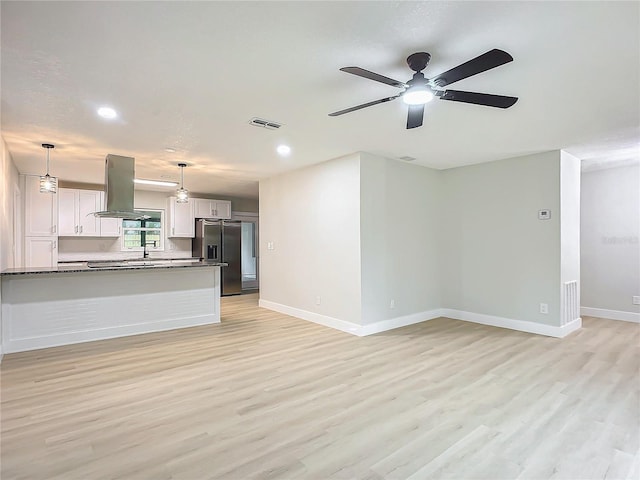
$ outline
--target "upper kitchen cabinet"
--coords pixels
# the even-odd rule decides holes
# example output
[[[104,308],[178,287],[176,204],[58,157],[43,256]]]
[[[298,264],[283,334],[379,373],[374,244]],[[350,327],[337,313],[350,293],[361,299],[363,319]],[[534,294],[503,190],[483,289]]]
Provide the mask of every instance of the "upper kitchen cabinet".
[[[195,204],[195,218],[227,219],[231,219],[231,202],[222,200],[200,199],[193,199]]]
[[[100,237],[119,237],[122,232],[122,218],[114,218],[102,217],[99,219],[100,227]],[[100,200],[100,205],[104,205],[104,192],[99,192],[101,193]]]
[[[194,199],[189,199],[188,203],[178,203],[176,197],[169,197],[167,201],[167,220],[168,230],[167,237],[184,237],[193,238],[195,235],[195,214]]]
[[[58,193],[59,197],[59,236],[86,236],[95,237],[100,236],[100,219],[92,214],[102,210],[101,206],[102,192],[94,190],[84,190],[60,188]]]
[[[38,176],[25,176],[25,230],[24,234],[26,237],[37,236],[53,236],[57,235],[58,225],[58,194],[44,193],[40,193],[40,181]]]
[[[100,218],[100,237],[119,237],[122,232],[122,218]]]

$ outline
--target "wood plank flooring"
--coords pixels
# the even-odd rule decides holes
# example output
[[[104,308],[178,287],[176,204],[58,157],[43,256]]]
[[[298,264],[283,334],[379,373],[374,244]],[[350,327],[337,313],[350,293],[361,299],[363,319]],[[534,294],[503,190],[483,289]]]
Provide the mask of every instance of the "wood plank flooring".
[[[223,298],[222,324],[7,355],[1,364],[1,479],[153,479],[365,479],[637,479],[640,475],[639,435],[640,324],[585,318],[583,329],[562,340],[446,319],[440,319],[368,337],[360,338],[256,307],[257,294]]]

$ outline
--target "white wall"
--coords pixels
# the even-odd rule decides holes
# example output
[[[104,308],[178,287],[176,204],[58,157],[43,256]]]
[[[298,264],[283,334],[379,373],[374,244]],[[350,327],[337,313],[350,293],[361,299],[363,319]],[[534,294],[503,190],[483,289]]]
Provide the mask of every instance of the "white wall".
[[[439,213],[441,206],[441,171],[362,153],[360,168],[360,195],[362,315],[362,323],[367,324],[432,310],[441,307],[440,288],[441,281],[438,270]],[[391,308],[392,299],[395,305]]]
[[[566,152],[560,151],[560,246],[561,250],[560,254],[561,268],[560,273],[561,287],[561,307],[562,323],[566,323],[579,318],[580,296],[579,286],[580,282],[580,160]],[[575,282],[575,290],[572,285],[565,292],[565,284]]]
[[[1,139],[0,168],[0,271],[14,266],[14,249],[20,245],[14,245],[14,226],[16,225],[14,217],[15,196],[19,188],[19,175],[14,163],[3,139]]]
[[[640,306],[632,305],[632,296],[640,296],[640,165],[635,165],[582,172],[581,221],[582,302],[583,307],[625,312],[640,313]]]
[[[356,154],[278,176],[260,182],[260,288],[261,304],[268,302],[273,306],[281,305],[345,322],[359,323],[361,318],[360,259],[360,157]],[[273,251],[266,248],[269,243],[274,245]],[[320,305],[316,305],[316,297],[320,297]]]
[[[16,221],[14,213],[16,207],[21,208],[20,202],[16,202],[16,194],[19,188],[19,174],[7,148],[4,139],[0,138],[1,147],[0,152],[0,271],[16,266],[14,262],[15,249],[20,247],[19,243],[14,242],[14,229],[16,225]],[[2,356],[2,336],[1,331],[2,319],[0,310],[0,360]],[[19,218],[23,215],[19,213]]]
[[[556,326],[560,326],[560,151],[544,153],[451,169],[443,171],[442,224],[441,253],[442,263],[443,305],[451,309]],[[539,209],[551,209],[550,220],[537,220]],[[549,314],[539,314],[539,303],[549,304]]]

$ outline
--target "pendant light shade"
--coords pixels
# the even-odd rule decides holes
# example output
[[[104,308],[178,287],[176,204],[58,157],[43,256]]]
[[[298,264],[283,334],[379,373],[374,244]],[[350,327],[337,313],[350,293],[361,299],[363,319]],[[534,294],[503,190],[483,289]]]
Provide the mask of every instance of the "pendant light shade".
[[[184,167],[187,167],[186,163],[179,163],[178,166],[180,167],[181,175],[181,179],[180,188],[176,190],[177,203],[188,203],[189,199],[188,191],[184,187]]]
[[[58,179],[49,175],[49,170],[50,156],[49,154],[50,150],[54,148],[54,144],[43,144],[41,146],[47,150],[46,163],[46,175],[40,177],[40,193],[50,193],[54,194],[57,193],[57,189]]]

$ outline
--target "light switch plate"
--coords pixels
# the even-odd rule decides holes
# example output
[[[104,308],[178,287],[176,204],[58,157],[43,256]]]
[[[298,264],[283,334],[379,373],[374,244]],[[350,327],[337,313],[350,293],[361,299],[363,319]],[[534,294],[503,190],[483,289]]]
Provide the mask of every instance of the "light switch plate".
[[[550,219],[551,215],[551,211],[548,209],[543,209],[538,211],[538,219],[541,220],[546,220]]]

